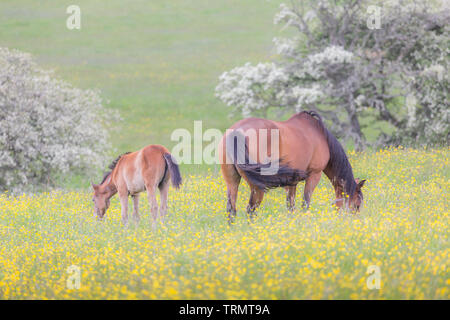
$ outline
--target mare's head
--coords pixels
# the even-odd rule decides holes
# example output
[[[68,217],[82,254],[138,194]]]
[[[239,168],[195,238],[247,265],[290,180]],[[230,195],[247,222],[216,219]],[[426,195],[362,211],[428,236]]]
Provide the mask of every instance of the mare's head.
[[[355,212],[359,212],[362,207],[364,198],[363,197],[362,188],[366,180],[361,180],[357,178],[358,179],[355,179],[356,186],[355,191],[349,200],[349,207],[351,211]]]
[[[338,193],[343,196],[337,198],[334,202],[338,208],[343,208],[352,212],[356,213],[360,211],[363,205],[364,198],[363,197],[362,188],[366,180],[361,180],[357,178],[355,182],[354,192],[349,197],[345,196],[343,191],[345,187],[340,187]]]

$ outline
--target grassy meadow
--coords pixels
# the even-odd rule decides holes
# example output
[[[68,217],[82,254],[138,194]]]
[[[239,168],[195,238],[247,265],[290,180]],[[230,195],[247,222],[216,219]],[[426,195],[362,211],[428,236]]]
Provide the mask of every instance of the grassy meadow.
[[[333,190],[325,177],[313,195],[311,210],[307,212],[297,209],[291,216],[285,208],[285,196],[281,189],[267,193],[255,224],[248,224],[244,212],[249,191],[246,185],[241,186],[237,224],[229,228],[226,222],[225,186],[221,177],[214,173],[187,176],[180,192],[171,189],[168,215],[165,224],[151,228],[148,203],[141,197],[141,224],[123,228],[120,222],[120,204],[115,196],[105,220],[99,223],[92,215],[91,194],[84,192],[54,192],[18,197],[0,196],[0,279],[0,297],[7,299],[103,298],[194,299],[450,299],[450,275],[448,271],[450,249],[448,243],[449,227],[449,148],[432,150],[390,149],[374,153],[350,154],[350,161],[354,164],[356,175],[368,178],[364,193],[366,201],[364,210],[357,216],[332,209]],[[366,283],[369,276],[367,269],[371,264],[380,268],[381,288],[369,290]],[[68,289],[66,283],[70,275],[68,267],[78,265],[81,276],[79,289]],[[302,201],[299,191],[297,203]]]

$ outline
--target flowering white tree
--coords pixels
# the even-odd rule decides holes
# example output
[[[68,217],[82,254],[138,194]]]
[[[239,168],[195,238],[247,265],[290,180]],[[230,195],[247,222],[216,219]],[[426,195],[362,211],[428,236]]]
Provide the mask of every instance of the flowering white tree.
[[[429,143],[448,141],[449,127],[448,115],[449,109],[447,93],[448,83],[448,58],[449,38],[448,9],[438,14],[431,14],[429,2],[417,3],[410,1],[377,1],[382,10],[380,30],[368,28],[368,1],[362,0],[327,1],[303,0],[292,2],[291,6],[281,5],[280,11],[275,17],[275,22],[298,30],[297,36],[285,39],[274,39],[275,47],[280,59],[270,63],[261,63],[255,66],[247,64],[222,74],[216,89],[217,97],[246,116],[256,112],[264,114],[268,109],[273,107],[290,112],[314,108],[326,118],[332,131],[341,138],[353,140],[357,149],[362,149],[367,143],[362,131],[361,119],[365,117],[374,121],[385,123],[384,127],[394,128],[381,133],[378,142],[383,143],[399,143],[411,140]],[[409,100],[409,108],[406,102],[406,97],[416,97]]]
[[[21,191],[36,187],[53,184],[54,176],[72,171],[87,173],[102,164],[109,148],[108,133],[105,126],[110,114],[102,107],[102,100],[97,92],[89,90],[80,90],[63,81],[52,78],[51,72],[43,70],[34,63],[29,54],[0,47],[0,190]]]

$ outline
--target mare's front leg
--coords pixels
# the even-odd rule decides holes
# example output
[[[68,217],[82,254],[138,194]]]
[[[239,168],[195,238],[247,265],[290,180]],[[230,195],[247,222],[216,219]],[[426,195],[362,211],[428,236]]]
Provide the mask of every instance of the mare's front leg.
[[[132,196],[133,202],[133,217],[136,224],[137,225],[138,225],[140,220],[139,211],[139,194],[136,194]]]

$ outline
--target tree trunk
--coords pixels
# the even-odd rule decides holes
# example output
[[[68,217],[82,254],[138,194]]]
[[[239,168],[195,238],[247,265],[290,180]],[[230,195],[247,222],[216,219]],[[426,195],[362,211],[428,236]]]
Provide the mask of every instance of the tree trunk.
[[[353,138],[355,145],[356,152],[357,151],[363,151],[365,146],[365,139],[360,127],[359,121],[356,112],[350,115],[350,121],[352,129],[353,134]]]
[[[351,135],[354,142],[356,151],[363,151],[365,146],[365,138],[361,130],[361,129],[354,102],[353,95],[350,94],[345,108],[347,110],[349,121],[351,128]]]

